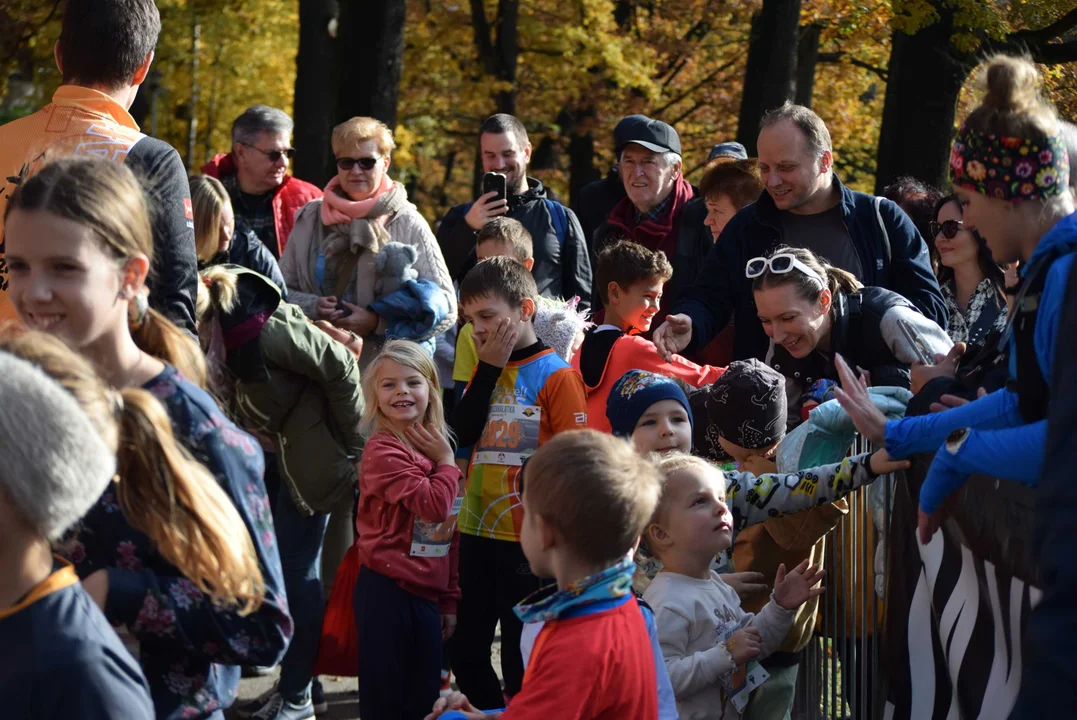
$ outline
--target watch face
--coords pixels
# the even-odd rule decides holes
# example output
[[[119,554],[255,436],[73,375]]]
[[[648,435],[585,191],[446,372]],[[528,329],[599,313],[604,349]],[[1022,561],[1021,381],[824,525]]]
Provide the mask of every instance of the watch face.
[[[961,428],[951,432],[947,438],[946,441],[948,444],[960,442],[968,433],[968,428]]]

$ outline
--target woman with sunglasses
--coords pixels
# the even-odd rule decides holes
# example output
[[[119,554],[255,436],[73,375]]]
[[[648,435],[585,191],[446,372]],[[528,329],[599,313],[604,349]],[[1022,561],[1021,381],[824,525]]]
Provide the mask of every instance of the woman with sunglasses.
[[[374,290],[377,277],[375,259],[381,248],[391,241],[415,247],[418,257],[414,267],[420,280],[430,280],[443,290],[450,310],[426,337],[407,338],[420,342],[439,335],[454,325],[456,317],[456,296],[442,254],[430,227],[414,205],[409,202],[404,186],[387,175],[395,143],[390,129],[378,119],[357,116],[337,126],[332,133],[332,147],[336,157],[337,173],[325,188],[323,197],[310,202],[300,210],[280,264],[289,293],[289,301],[300,306],[311,320],[325,320],[362,338],[364,350],[361,367],[376,353],[381,344],[376,337],[385,330],[377,314],[368,309],[375,299]]]
[[[962,208],[957,195],[951,195],[941,199],[935,206],[934,217],[929,227],[933,243],[939,254],[940,262],[937,274],[941,291],[947,304],[948,318],[947,332],[955,343],[980,344],[992,330],[1002,331],[1006,323],[1007,312],[1004,271],[993,259],[989,248],[980,233],[964,227]]]
[[[909,387],[909,366],[917,360],[948,352],[953,344],[943,330],[933,321],[926,318],[904,297],[883,288],[862,286],[851,273],[832,266],[806,249],[781,246],[768,257],[755,258],[746,263],[746,276],[751,279],[758,316],[770,341],[766,362],[785,376],[792,423],[798,425],[805,392],[820,380],[837,380],[834,356],[841,353],[850,363],[867,371],[876,385]]]

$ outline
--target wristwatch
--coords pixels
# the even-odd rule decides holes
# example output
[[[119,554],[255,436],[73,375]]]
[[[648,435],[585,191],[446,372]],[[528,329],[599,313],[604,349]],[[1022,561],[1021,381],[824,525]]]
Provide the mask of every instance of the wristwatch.
[[[953,431],[946,439],[945,444],[946,450],[952,455],[957,454],[968,438],[970,432],[969,428],[961,428]]]

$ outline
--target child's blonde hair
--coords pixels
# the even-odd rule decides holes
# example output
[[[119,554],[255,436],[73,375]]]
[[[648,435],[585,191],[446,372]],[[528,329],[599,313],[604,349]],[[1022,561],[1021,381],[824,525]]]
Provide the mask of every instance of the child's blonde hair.
[[[216,602],[237,607],[241,616],[259,608],[265,593],[264,582],[250,535],[234,505],[213,475],[190,455],[173,434],[171,421],[163,405],[149,392],[139,388],[111,389],[101,380],[88,360],[68,348],[60,339],[44,333],[9,330],[0,334],[0,349],[37,366],[74,397],[107,445],[116,451],[119,482],[113,486],[122,512],[130,526],[149,537],[156,551]]]
[[[661,478],[654,464],[636,452],[626,440],[592,430],[579,430],[560,433],[537,450],[526,464],[524,487],[529,511],[542,517],[558,531],[571,551],[584,560],[596,564],[609,564],[625,557],[641,534],[658,501]]]
[[[424,426],[433,426],[437,432],[452,442],[453,435],[445,419],[442,395],[436,367],[430,355],[416,343],[404,340],[389,340],[382,348],[363,374],[362,385],[366,405],[360,421],[360,433],[367,439],[380,431],[390,432],[410,446],[406,438],[389,420],[381,410],[377,394],[380,366],[386,361],[392,361],[418,371],[428,384],[428,405],[422,422]]]
[[[661,482],[662,492],[657,505],[648,525],[661,522],[669,506],[669,497],[665,491],[668,481],[676,474],[688,470],[695,470],[705,475],[715,475],[720,481],[720,485],[725,495],[725,477],[722,471],[704,459],[697,456],[679,452],[675,452],[666,455],[657,460],[656,464],[662,478]]]
[[[205,175],[191,175],[189,182],[195,229],[196,253],[199,261],[208,263],[218,252],[222,217],[225,207],[232,205],[226,190],[221,182],[215,178]]]

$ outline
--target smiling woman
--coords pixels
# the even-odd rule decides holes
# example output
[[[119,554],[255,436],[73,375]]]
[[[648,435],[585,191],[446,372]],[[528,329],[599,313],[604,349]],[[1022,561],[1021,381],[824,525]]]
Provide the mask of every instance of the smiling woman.
[[[820,380],[836,380],[834,356],[841,353],[851,365],[869,371],[873,384],[910,387],[909,367],[915,360],[931,362],[936,354],[947,354],[952,344],[944,330],[921,314],[904,297],[883,288],[862,286],[851,274],[830,265],[807,250],[782,246],[768,257],[749,260],[745,273],[753,282],[753,292],[759,318],[770,341],[766,362],[786,377],[790,425],[799,424],[804,393]]]

